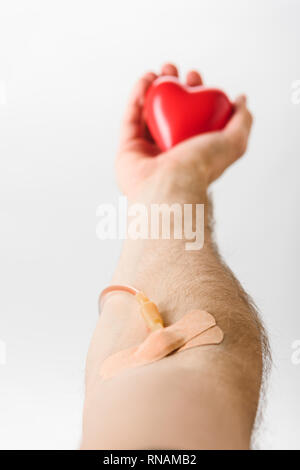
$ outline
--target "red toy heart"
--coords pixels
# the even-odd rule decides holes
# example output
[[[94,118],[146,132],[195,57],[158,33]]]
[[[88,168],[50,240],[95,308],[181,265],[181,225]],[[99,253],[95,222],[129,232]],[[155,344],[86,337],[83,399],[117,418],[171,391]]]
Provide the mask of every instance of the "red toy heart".
[[[160,77],[153,82],[147,93],[145,101],[145,117],[147,125],[154,140],[162,151],[167,150],[182,141],[196,135],[207,132],[215,131],[223,129],[233,113],[233,105],[225,94],[220,90],[203,86],[192,87],[181,84],[177,78],[173,77]]]

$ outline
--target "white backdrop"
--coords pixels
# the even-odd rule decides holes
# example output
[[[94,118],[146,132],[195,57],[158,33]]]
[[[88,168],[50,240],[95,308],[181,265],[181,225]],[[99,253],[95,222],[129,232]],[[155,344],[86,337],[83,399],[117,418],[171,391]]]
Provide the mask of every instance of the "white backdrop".
[[[232,98],[242,91],[248,94],[256,122],[247,156],[232,168],[213,188],[216,211],[218,240],[225,259],[257,303],[270,335],[274,358],[274,367],[258,443],[261,448],[300,448],[300,366],[292,363],[292,342],[300,339],[299,260],[298,242],[300,235],[298,211],[300,158],[300,105],[292,102],[292,84],[300,78],[300,2],[296,0],[168,0],[161,1],[112,0],[108,2],[63,0],[49,2],[0,0],[0,228],[1,232],[0,361],[0,448],[74,448],[79,443],[85,355],[97,315],[97,297],[101,288],[109,282],[122,244],[118,241],[99,241],[96,237],[96,208],[100,203],[116,201],[118,194],[114,181],[113,166],[120,119],[130,88],[138,76],[149,69],[158,70],[164,61],[175,61],[184,73],[190,68],[199,68],[208,84],[223,87]]]

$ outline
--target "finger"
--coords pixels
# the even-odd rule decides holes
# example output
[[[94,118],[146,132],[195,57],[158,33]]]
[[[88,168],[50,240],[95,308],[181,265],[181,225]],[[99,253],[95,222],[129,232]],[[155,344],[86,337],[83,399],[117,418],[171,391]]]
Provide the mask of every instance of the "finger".
[[[248,140],[252,125],[253,119],[251,114],[247,107],[247,101],[246,96],[242,95],[237,98],[234,104],[234,113],[224,130],[224,136],[229,146],[229,155],[232,160],[233,161],[243,155],[247,147]]]
[[[189,71],[186,78],[186,82],[188,86],[198,86],[203,85],[202,77],[201,76],[197,71],[193,70],[192,70],[190,71]]]
[[[122,124],[121,135],[121,142],[123,143],[142,136],[143,128],[143,109],[144,99],[147,91],[149,87],[152,83],[157,77],[157,75],[151,72],[149,72],[140,78],[134,87],[131,94],[124,116]]]
[[[165,63],[167,64],[164,64],[161,70],[161,75],[168,75],[178,77],[178,71],[177,67],[173,64],[169,63]]]

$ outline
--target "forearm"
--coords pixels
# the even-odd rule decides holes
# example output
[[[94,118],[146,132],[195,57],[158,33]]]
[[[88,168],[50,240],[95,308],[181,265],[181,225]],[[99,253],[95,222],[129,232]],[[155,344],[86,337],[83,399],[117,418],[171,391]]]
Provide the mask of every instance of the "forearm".
[[[164,202],[170,205],[176,202],[182,204],[203,204],[205,209],[204,244],[201,250],[189,251],[185,249],[188,240],[184,239],[176,240],[172,239],[168,240],[127,240],[124,245],[123,251],[113,279],[113,283],[123,283],[131,284],[143,291],[157,304],[166,324],[173,323],[190,310],[196,308],[204,309],[212,313],[225,333],[226,338],[224,345],[232,352],[236,351],[243,361],[253,353],[258,361],[261,356],[261,326],[254,307],[243,289],[230,270],[222,260],[213,239],[212,227],[212,208],[205,188],[201,191],[197,188],[181,192],[176,180],[169,177],[167,187],[159,177],[156,181],[151,181],[151,190],[147,189],[140,197],[150,210],[151,204]]]
[[[206,346],[177,354],[136,371],[139,376],[138,390],[146,396],[148,391],[143,390],[143,380],[150,381],[153,399],[152,409],[169,406],[170,386],[169,375],[181,389],[183,380],[187,387],[182,396],[183,403],[191,392],[199,400],[190,411],[191,415],[195,414],[202,423],[202,427],[196,428],[187,441],[193,447],[197,441],[197,447],[247,447],[256,412],[262,374],[262,343],[263,333],[255,311],[238,282],[221,260],[213,242],[210,224],[211,210],[205,191],[189,185],[189,191],[181,191],[180,183],[170,178],[165,183],[159,178],[151,182],[138,199],[150,208],[150,203],[200,203],[205,205],[205,239],[203,248],[198,251],[185,251],[186,240],[127,240],[112,283],[130,284],[141,290],[157,304],[166,325],[174,323],[190,310],[197,308],[204,309],[213,314],[225,334],[224,342],[218,346]],[[111,396],[111,383],[101,383],[98,372],[101,361],[110,354],[124,348],[140,343],[145,337],[145,330],[140,320],[138,307],[133,298],[124,294],[118,294],[106,302],[90,348],[88,364],[90,383],[94,384],[91,395],[97,390],[110,390],[103,393]],[[226,429],[218,437],[213,432],[201,437],[203,424],[214,429]],[[227,442],[226,430],[233,422],[235,431]],[[122,384],[121,388],[129,386],[124,373],[120,378],[116,377]],[[148,438],[144,436],[145,446]],[[210,399],[215,402],[210,406]],[[139,393],[135,388],[133,394]]]

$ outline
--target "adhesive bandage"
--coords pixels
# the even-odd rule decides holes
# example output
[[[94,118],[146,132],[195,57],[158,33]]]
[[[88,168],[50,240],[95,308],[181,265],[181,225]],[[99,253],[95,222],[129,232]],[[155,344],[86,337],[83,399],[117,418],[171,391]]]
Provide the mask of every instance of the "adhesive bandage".
[[[223,341],[224,335],[211,314],[202,310],[194,310],[188,313],[175,323],[168,327],[164,327],[162,318],[156,305],[152,302],[141,292],[131,286],[113,285],[103,290],[100,296],[100,309],[102,308],[105,297],[110,293],[120,291],[126,292],[134,296],[139,303],[141,314],[150,333],[146,339],[138,346],[126,349],[118,352],[105,359],[100,368],[100,374],[104,380],[112,377],[123,370],[148,364],[159,360],[175,352],[180,352],[192,348],[205,345],[214,345],[219,344]]]
[[[188,313],[177,322],[169,327],[158,330],[151,333],[140,346],[124,350],[112,355],[105,360],[101,366],[100,373],[103,378],[110,378],[125,369],[145,365],[157,361],[190,343],[194,339],[198,338],[199,344],[207,344],[207,340],[212,344],[217,338],[213,339],[214,333],[208,335],[207,339],[201,342],[200,337],[216,325],[214,317],[205,311],[195,310]],[[185,348],[197,346],[197,344],[193,344]]]
[[[206,345],[215,345],[219,344],[223,341],[224,337],[224,333],[223,332],[219,327],[220,326],[215,325],[214,327],[210,328],[201,334],[195,337],[189,341],[176,352],[179,352],[195,347]]]

